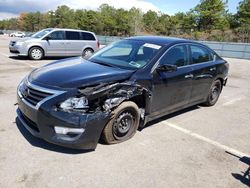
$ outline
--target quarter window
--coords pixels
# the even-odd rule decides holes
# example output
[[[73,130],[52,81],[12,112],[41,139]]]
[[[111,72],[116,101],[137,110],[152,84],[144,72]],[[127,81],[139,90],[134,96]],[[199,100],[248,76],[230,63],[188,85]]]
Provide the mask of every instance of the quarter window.
[[[66,39],[69,40],[80,40],[80,33],[79,32],[71,31],[66,31]]]
[[[206,49],[202,47],[198,46],[191,45],[190,48],[191,50],[192,64],[196,64],[210,61],[211,60],[211,56],[210,52]]]
[[[62,31],[56,31],[52,32],[50,35],[49,33],[50,40],[64,40],[64,32]]]
[[[94,36],[93,35],[93,34],[85,32],[81,32],[81,39],[84,40],[91,40],[95,41],[96,40]]]
[[[181,45],[171,48],[160,60],[160,64],[166,64],[177,65],[175,66],[180,67],[186,65],[188,61],[187,54],[187,49],[185,45]]]

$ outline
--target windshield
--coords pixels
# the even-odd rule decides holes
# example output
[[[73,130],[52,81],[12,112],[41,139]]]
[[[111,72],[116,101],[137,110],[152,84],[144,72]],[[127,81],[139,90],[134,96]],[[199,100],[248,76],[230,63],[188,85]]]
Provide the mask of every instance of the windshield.
[[[141,41],[131,40],[124,40],[117,42],[110,45],[102,49],[88,59],[91,61],[97,63],[103,64],[109,66],[113,66],[121,68],[132,69],[137,69],[141,68],[151,61],[153,58],[157,53],[162,46]]]
[[[40,38],[44,36],[51,31],[53,30],[51,29],[45,29],[40,31],[39,31],[31,36],[33,38]]]

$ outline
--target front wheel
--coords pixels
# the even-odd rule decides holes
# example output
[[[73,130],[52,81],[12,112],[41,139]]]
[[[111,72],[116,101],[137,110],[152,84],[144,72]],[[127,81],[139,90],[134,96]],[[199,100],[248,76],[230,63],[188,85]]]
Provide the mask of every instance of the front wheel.
[[[114,144],[126,141],[127,140],[134,136],[138,128],[140,119],[140,114],[138,106],[133,102],[129,101],[125,102],[124,102],[117,107],[113,112],[113,115],[111,119],[107,124],[104,129],[102,135],[102,140],[107,144]]]
[[[219,97],[222,89],[222,85],[220,80],[215,80],[217,81],[214,81],[209,91],[209,92],[206,102],[203,104],[207,106],[211,106],[215,105],[218,100]]]
[[[29,58],[33,60],[41,60],[44,56],[44,54],[43,49],[42,49],[39,47],[32,47],[29,51]]]

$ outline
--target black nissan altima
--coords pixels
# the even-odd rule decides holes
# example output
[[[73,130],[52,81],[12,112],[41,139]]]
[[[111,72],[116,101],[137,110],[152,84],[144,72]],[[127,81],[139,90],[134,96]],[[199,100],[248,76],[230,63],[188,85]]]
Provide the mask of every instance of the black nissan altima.
[[[76,149],[95,149],[100,138],[108,144],[119,143],[129,139],[134,135],[139,127],[143,128],[147,122],[165,115],[194,105],[201,104],[212,106],[217,102],[223,87],[226,85],[229,65],[211,49],[199,43],[182,39],[151,36],[141,36],[128,38],[111,44],[97,52],[87,60],[77,57],[56,61],[34,70],[25,78],[20,83],[17,90],[18,107],[17,111],[18,119],[29,132],[35,136],[55,144]]]

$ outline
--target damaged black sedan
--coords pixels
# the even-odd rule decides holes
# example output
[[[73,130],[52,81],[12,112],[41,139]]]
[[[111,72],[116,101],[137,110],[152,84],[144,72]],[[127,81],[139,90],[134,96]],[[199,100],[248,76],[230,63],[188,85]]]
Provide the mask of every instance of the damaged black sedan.
[[[220,57],[212,50],[206,46],[192,41],[181,39],[148,36],[146,37],[133,37],[112,44],[102,49],[87,60],[80,58],[71,58],[54,62],[34,70],[19,84],[17,92],[18,106],[17,112],[19,121],[23,124],[30,133],[49,142],[67,147],[81,149],[95,149],[98,142],[101,139],[108,144],[120,143],[132,137],[139,127],[143,127],[148,122],[154,119],[196,104],[214,105],[217,101],[224,85],[226,85],[228,70],[228,63]]]

